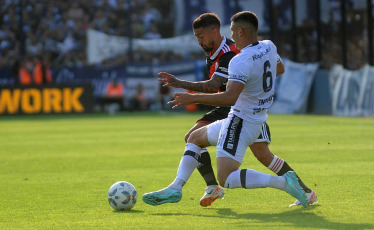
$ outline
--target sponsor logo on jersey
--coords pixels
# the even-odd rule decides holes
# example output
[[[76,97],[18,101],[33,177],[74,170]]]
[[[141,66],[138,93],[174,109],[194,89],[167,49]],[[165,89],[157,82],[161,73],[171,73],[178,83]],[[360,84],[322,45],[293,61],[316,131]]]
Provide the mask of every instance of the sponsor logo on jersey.
[[[227,145],[226,144],[227,149],[232,149],[234,148],[235,140],[236,133],[238,125],[240,121],[240,118],[238,117],[234,117],[230,128],[229,133]]]
[[[261,54],[256,54],[252,55],[253,61],[257,60],[255,59],[260,59],[261,58],[265,55],[269,53],[271,50],[271,49],[269,46],[265,51],[260,53]]]
[[[253,113],[253,115],[267,109],[268,108],[254,108],[253,111],[252,115]]]
[[[258,102],[258,106],[261,106],[269,102],[272,102],[274,97],[273,96],[272,94],[271,96],[265,99],[260,99]]]

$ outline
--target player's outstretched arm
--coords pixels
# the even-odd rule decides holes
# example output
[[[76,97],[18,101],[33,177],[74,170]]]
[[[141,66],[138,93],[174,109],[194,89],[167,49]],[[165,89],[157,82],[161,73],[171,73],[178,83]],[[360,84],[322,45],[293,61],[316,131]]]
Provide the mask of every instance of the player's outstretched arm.
[[[213,75],[213,76],[210,80],[197,82],[187,81],[186,81],[179,79],[173,75],[170,74],[165,72],[161,72],[157,74],[159,75],[158,81],[164,82],[166,83],[162,86],[168,87],[167,86],[178,88],[183,88],[187,90],[196,91],[194,92],[213,93],[217,93],[220,88],[227,80],[226,78],[217,75]]]
[[[285,72],[285,70],[284,65],[282,61],[278,62],[277,66],[277,70],[275,71],[277,71],[276,75],[277,77]]]
[[[180,83],[181,80],[174,76],[174,75],[164,72],[161,72],[157,74],[159,75],[158,81],[163,82],[165,82],[164,87],[168,87],[181,88]]]
[[[208,94],[204,93],[195,94],[185,93],[175,93],[175,99],[167,103],[169,104],[173,104],[173,109],[177,108],[183,105],[187,105],[195,103],[216,106],[231,106],[235,104],[237,100],[245,85],[237,81],[229,81],[227,86],[227,90],[225,92],[219,93]]]

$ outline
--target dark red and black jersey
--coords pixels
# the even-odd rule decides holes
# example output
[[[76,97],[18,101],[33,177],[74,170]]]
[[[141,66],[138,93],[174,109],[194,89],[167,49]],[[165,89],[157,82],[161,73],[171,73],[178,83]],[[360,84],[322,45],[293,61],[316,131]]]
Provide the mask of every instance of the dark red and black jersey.
[[[215,74],[223,77],[228,78],[228,66],[230,61],[234,56],[240,52],[235,46],[235,45],[234,41],[223,36],[223,39],[220,46],[216,51],[214,54],[210,52],[208,57],[207,58],[207,66],[209,73],[209,78],[210,78]],[[226,84],[220,87],[220,91],[222,92],[226,90]]]

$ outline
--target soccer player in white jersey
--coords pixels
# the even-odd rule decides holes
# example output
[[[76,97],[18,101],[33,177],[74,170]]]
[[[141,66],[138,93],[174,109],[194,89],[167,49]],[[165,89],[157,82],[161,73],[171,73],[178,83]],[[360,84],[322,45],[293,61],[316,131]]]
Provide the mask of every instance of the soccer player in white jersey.
[[[213,145],[217,145],[217,176],[220,185],[227,188],[254,188],[271,187],[285,191],[300,201],[303,206],[308,206],[305,193],[301,187],[295,173],[290,171],[281,176],[274,176],[249,169],[239,169],[247,147],[253,143],[260,134],[263,122],[267,120],[267,110],[273,102],[274,84],[279,56],[275,45],[270,41],[257,41],[258,20],[256,15],[249,11],[236,13],[231,19],[231,25],[232,37],[241,53],[234,57],[230,62],[228,71],[229,75],[226,92],[209,94],[201,93],[197,94],[181,93],[175,94],[175,99],[169,103],[174,104],[173,108],[194,103],[198,103],[219,106],[232,106],[227,118],[202,127],[192,132],[188,139],[183,157],[180,163],[176,178],[168,187],[158,191],[144,194],[142,198],[145,203],[152,205],[159,205],[165,203],[176,203],[182,198],[182,189],[185,184],[198,164],[198,159],[202,148]]]
[[[164,86],[175,87],[197,92],[210,93],[222,92],[226,90],[226,84],[228,77],[228,65],[230,61],[239,51],[232,40],[220,34],[220,18],[214,13],[203,13],[195,19],[192,25],[194,34],[199,44],[207,54],[206,60],[208,72],[209,80],[196,82],[182,80],[171,74],[163,72],[159,73],[159,81],[165,82]],[[275,173],[280,177],[289,171],[294,171],[286,161],[272,153],[269,148],[271,140],[271,134],[269,125],[264,121],[261,133],[253,145],[249,146],[255,157],[266,167]],[[200,200],[200,205],[205,207],[211,205],[217,198],[223,198],[225,192],[218,184],[211,163],[211,158],[209,153],[206,148],[203,148],[198,159],[199,163],[197,168],[206,183],[205,193]],[[225,107],[217,107],[202,116],[188,132],[185,136],[185,141],[187,142],[189,135],[194,131],[202,127],[218,120],[225,119],[230,111],[230,106]],[[309,204],[317,203],[317,197],[314,191],[307,187],[298,176],[300,184],[307,195]],[[277,66],[277,76],[284,73],[284,66],[280,57]],[[300,205],[300,201],[296,201],[293,205]]]

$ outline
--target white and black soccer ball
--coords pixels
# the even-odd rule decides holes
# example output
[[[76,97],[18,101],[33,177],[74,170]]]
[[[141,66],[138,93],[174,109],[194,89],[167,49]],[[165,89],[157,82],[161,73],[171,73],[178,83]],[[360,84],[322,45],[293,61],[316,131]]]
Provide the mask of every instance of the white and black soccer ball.
[[[137,201],[137,192],[135,188],[131,183],[124,181],[121,181],[117,182],[111,186],[108,192],[108,200],[110,205],[116,210],[129,210],[134,207]]]

